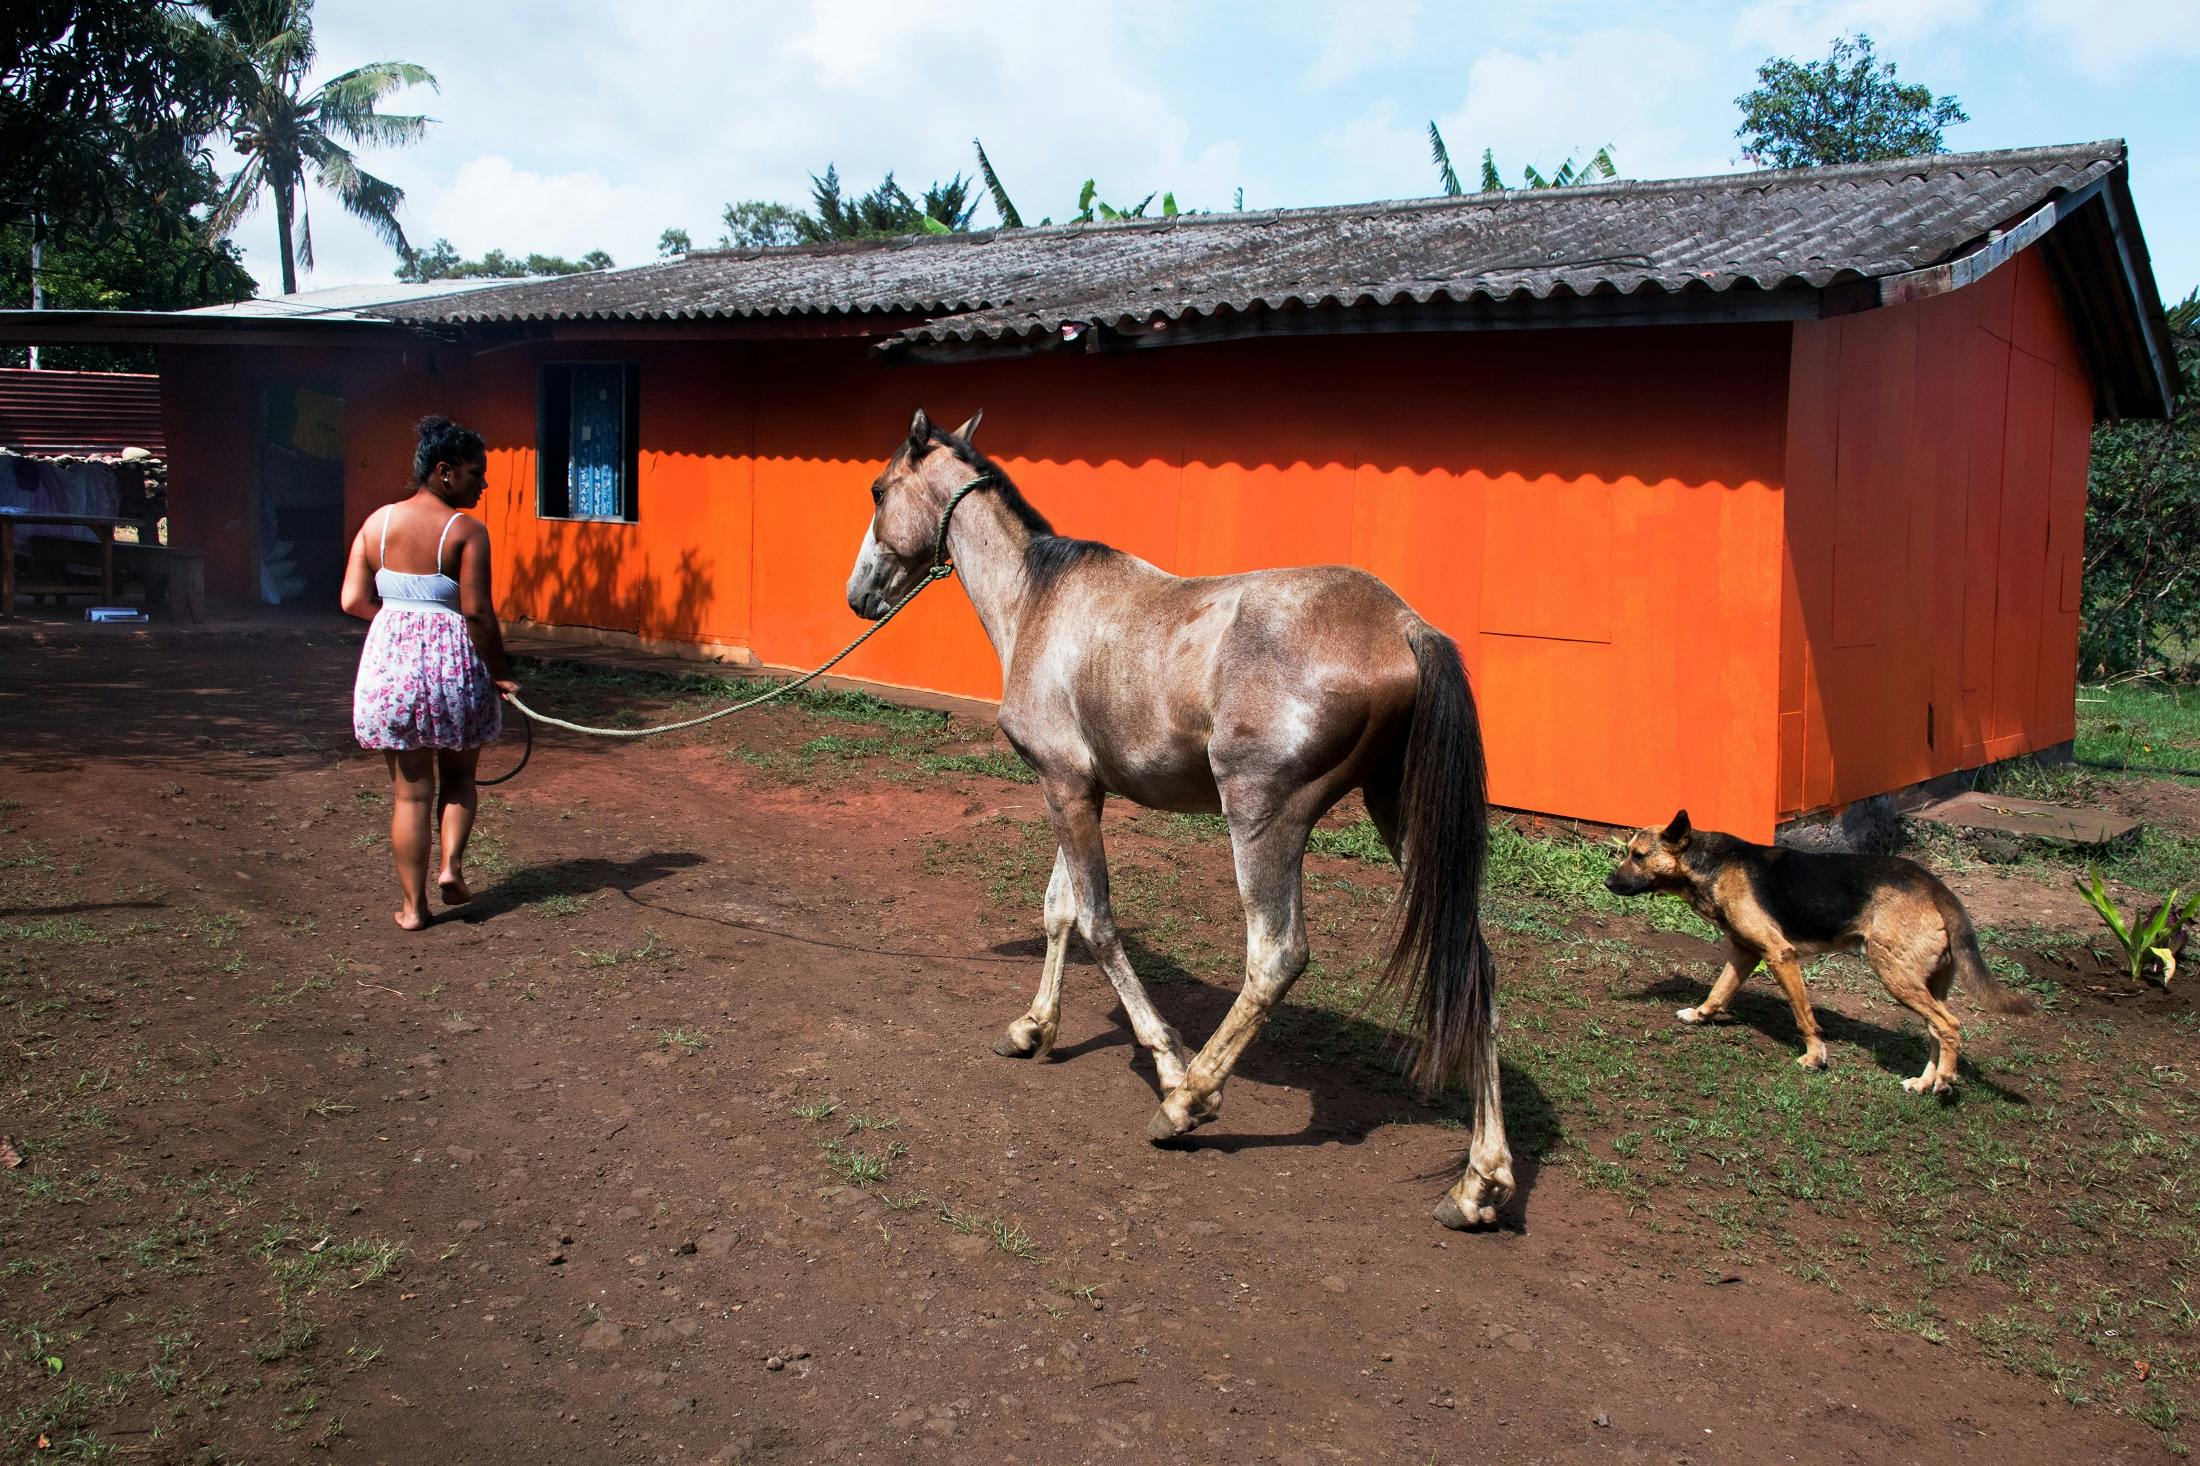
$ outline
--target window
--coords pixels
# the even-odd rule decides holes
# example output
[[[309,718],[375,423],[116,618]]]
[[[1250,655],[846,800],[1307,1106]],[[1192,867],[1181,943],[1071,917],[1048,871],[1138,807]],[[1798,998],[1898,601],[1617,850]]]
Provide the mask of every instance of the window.
[[[634,522],[637,517],[638,370],[632,363],[547,363],[541,370],[538,392],[538,464],[537,511],[540,518]]]

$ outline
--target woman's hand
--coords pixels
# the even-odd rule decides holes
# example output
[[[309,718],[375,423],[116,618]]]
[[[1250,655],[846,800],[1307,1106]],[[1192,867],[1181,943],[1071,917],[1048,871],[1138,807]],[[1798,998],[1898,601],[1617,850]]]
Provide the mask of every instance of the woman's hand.
[[[493,681],[501,696],[508,698],[516,697],[521,689],[520,684],[515,680],[504,678],[497,678]]]

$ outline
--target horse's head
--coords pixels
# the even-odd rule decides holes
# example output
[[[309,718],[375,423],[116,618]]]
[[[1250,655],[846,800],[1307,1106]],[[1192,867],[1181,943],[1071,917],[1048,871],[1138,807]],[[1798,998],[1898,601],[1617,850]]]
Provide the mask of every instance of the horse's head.
[[[970,441],[983,413],[975,414],[951,435],[935,427],[921,408],[914,416],[909,433],[871,485],[874,511],[846,587],[849,608],[867,619],[878,619],[921,581],[933,564],[941,514],[955,491],[970,479],[970,469],[948,440]]]

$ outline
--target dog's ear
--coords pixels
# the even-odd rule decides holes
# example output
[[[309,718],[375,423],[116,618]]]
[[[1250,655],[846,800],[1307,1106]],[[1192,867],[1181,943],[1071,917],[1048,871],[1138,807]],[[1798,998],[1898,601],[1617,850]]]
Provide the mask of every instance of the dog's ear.
[[[1689,843],[1693,832],[1687,811],[1683,809],[1678,811],[1659,837],[1661,844],[1672,850],[1684,849]]]
[[[925,411],[920,407],[916,411],[909,429],[908,444],[910,457],[920,456],[929,446],[934,429]]]
[[[970,418],[955,431],[954,436],[960,438],[966,443],[971,442],[982,419],[982,408],[973,413]]]

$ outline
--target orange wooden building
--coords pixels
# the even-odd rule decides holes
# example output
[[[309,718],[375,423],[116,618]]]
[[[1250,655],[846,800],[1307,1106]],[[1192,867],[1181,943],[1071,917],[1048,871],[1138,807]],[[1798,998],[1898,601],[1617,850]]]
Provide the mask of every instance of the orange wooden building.
[[[2086,469],[2094,421],[2168,410],[2167,330],[2128,192],[2120,143],[1604,187],[707,255],[632,270],[467,289],[371,288],[171,316],[56,313],[0,331],[158,342],[170,459],[171,541],[207,551],[210,594],[267,595],[262,559],[277,540],[309,596],[332,595],[343,542],[375,507],[405,492],[414,418],[440,411],[486,435],[499,605],[509,619],[673,642],[781,668],[815,664],[859,630],[841,591],[868,516],[867,484],[918,404],[946,422],[985,408],[984,444],[1063,532],[1109,541],[1181,574],[1343,560],[1374,570],[1461,643],[1483,708],[1493,799],[1516,809],[1630,825],[1688,806],[1700,823],[1766,839],[1784,822],[2071,740]],[[966,601],[937,590],[842,668],[881,685],[992,697],[999,670]]]

